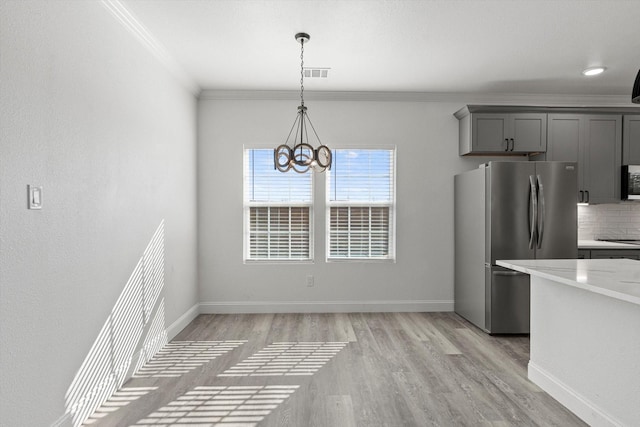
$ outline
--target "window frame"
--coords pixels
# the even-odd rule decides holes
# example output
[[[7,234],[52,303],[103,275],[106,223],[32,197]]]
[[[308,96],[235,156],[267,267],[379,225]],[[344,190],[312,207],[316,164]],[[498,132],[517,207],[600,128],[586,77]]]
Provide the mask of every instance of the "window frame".
[[[391,151],[392,155],[391,176],[391,189],[392,193],[390,201],[368,201],[370,202],[358,201],[349,202],[341,201],[331,201],[331,182],[329,175],[333,171],[326,171],[329,173],[324,177],[325,181],[325,259],[327,263],[352,263],[356,262],[365,263],[395,263],[397,258],[396,251],[396,239],[397,231],[396,227],[397,195],[397,145],[345,145],[332,147],[332,151],[361,150],[369,151],[376,150]],[[388,250],[387,256],[383,257],[331,257],[331,207],[389,207]],[[334,153],[334,160],[337,156]]]
[[[243,264],[310,264],[314,263],[314,248],[315,244],[314,233],[315,182],[313,175],[310,180],[310,199],[308,202],[298,201],[293,202],[281,201],[250,201],[248,195],[248,170],[249,162],[248,157],[252,150],[269,150],[273,153],[273,147],[264,145],[243,145],[242,158],[243,163],[242,172],[242,176],[243,186],[242,190],[243,210]],[[309,216],[309,225],[308,223],[309,235],[308,258],[251,258],[251,207],[258,207],[277,208],[288,207],[293,208],[300,207],[304,207],[308,208]],[[299,175],[294,171],[290,171],[285,173]]]

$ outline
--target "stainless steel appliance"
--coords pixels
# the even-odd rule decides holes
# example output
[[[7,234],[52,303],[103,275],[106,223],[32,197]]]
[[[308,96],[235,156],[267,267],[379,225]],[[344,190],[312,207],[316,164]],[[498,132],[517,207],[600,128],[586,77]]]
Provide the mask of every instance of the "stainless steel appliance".
[[[569,162],[504,162],[489,162],[478,169],[455,175],[455,312],[491,334],[529,332],[529,276],[497,266],[496,261],[502,259],[577,259],[577,164]]]
[[[640,200],[640,165],[622,165],[621,188],[622,192],[621,197],[624,200]]]

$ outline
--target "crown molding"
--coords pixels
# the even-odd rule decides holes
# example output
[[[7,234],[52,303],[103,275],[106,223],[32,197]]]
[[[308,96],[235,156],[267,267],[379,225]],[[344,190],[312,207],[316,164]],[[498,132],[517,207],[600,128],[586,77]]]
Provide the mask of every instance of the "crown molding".
[[[162,65],[173,74],[184,87],[195,96],[199,94],[200,88],[193,78],[187,73],[167,50],[134,15],[120,0],[101,0],[100,3],[115,17],[117,21],[133,34],[136,38],[153,56],[157,58]]]
[[[347,91],[313,91],[305,90],[305,99],[317,101],[367,101],[390,102],[452,102],[470,104],[520,105],[524,104],[535,106],[558,106],[581,107],[600,106],[627,107],[631,106],[628,96],[616,95],[572,95],[550,94],[467,93],[429,92],[395,92],[373,91],[369,92]],[[300,97],[299,91],[260,90],[202,90],[197,98],[201,100],[296,100]]]

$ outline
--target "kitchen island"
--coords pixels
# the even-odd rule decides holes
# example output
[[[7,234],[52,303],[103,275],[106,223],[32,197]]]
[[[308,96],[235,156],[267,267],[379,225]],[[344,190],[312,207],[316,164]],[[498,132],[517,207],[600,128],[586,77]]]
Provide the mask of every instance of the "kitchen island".
[[[529,274],[531,299],[529,379],[592,426],[637,426],[640,419],[640,262],[626,259],[588,260],[498,260],[498,265]]]

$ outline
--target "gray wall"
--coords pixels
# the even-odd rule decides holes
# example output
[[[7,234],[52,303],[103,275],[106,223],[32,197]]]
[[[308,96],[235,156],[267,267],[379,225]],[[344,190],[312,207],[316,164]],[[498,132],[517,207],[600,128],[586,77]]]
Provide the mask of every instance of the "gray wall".
[[[310,115],[322,142],[331,147],[346,146],[397,145],[397,263],[325,262],[325,194],[323,173],[315,175],[315,262],[311,264],[243,265],[243,237],[242,156],[244,144],[272,147],[283,142],[295,116],[297,102],[294,94],[290,100],[269,100],[268,95],[253,99],[227,99],[214,93],[212,97],[204,93],[199,102],[199,281],[202,312],[265,311],[430,310],[453,310],[453,177],[457,172],[476,168],[485,158],[462,158],[458,156],[458,125],[453,113],[463,105],[457,102],[375,101],[361,96],[359,101],[325,100],[306,100]],[[315,287],[307,287],[305,280],[307,274],[315,275]]]
[[[574,105],[628,105],[628,98],[612,96],[588,96],[495,94],[457,94],[313,92],[313,82],[308,83],[305,93],[310,116],[323,143],[331,147],[382,145],[396,144],[397,148],[397,263],[325,262],[325,200],[324,174],[315,175],[315,262],[311,264],[243,264],[242,165],[243,145],[272,147],[283,142],[295,116],[300,94],[293,92],[244,92],[206,91],[201,94],[198,109],[199,288],[201,312],[269,312],[411,310],[424,311],[453,310],[453,259],[453,176],[489,160],[516,160],[527,161],[526,157],[458,157],[458,125],[453,113],[466,104],[529,105],[561,106]],[[310,274],[315,276],[315,287],[306,287],[306,277]]]
[[[0,111],[1,117],[0,164],[0,424],[10,426],[46,426],[61,418],[66,409],[65,396],[105,324],[114,316],[114,308],[158,227],[164,220],[164,235],[153,258],[161,262],[154,268],[162,274],[155,283],[161,292],[150,313],[169,327],[197,303],[196,224],[196,98],[98,2],[60,1],[53,2],[1,1],[0,6]],[[28,184],[44,186],[44,208],[40,211],[26,209]],[[119,319],[123,331],[132,327],[121,321],[142,322],[139,310]],[[132,352],[142,343],[132,342],[126,348]]]

